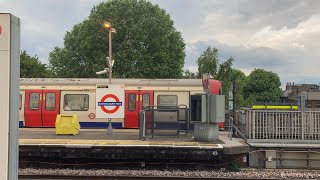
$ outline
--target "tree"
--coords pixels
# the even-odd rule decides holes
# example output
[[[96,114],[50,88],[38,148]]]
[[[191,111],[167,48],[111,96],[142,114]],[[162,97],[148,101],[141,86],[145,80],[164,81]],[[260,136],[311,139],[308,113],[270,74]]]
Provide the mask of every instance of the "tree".
[[[223,94],[225,95],[226,103],[226,108],[228,105],[229,98],[228,94],[229,92],[232,79],[231,78],[232,67],[234,59],[231,57],[224,62],[220,64],[219,65],[218,50],[219,49],[208,47],[200,56],[197,61],[198,65],[198,78],[202,78],[203,74],[207,74],[213,78],[219,80],[223,82],[222,84]]]
[[[64,48],[55,48],[50,54],[49,60],[51,69],[57,77],[99,77],[94,73],[106,67],[106,58],[108,50],[108,31],[104,29],[102,25],[104,21],[109,21],[118,32],[112,35],[113,57],[115,61],[113,68],[113,77],[130,78],[182,78],[185,53],[184,51],[185,45],[180,33],[174,28],[174,23],[166,12],[158,6],[144,0],[113,0],[101,3],[92,9],[88,18],[82,22],[74,26],[71,32],[67,32],[64,41]]]
[[[244,98],[244,90],[243,90],[245,85],[246,79],[247,78],[244,73],[240,70],[236,69],[232,69],[231,74],[231,82],[235,82],[235,87],[234,87],[236,91],[235,97],[233,97],[235,101],[236,107],[237,108],[246,106],[247,104],[246,100]]]
[[[226,104],[225,102],[226,107],[228,107],[229,99],[229,95],[230,87],[232,83],[233,79],[232,78],[232,65],[234,60],[231,56],[228,60],[218,66],[218,71],[215,77],[215,79],[217,79],[223,82],[222,85],[223,92],[222,90],[222,92],[225,96]]]
[[[218,70],[219,61],[218,54],[218,49],[214,48],[208,47],[206,51],[203,52],[200,56],[197,61],[198,67],[198,77],[201,78],[204,74],[208,73],[207,74],[213,77],[216,77]]]
[[[28,55],[26,51],[22,51],[20,54],[20,77],[23,78],[45,78],[50,76],[50,73],[48,72],[47,65],[40,62],[38,57],[36,56],[31,57],[33,56]]]
[[[194,73],[187,69],[188,70],[185,70],[183,74],[183,78],[188,79],[196,79],[197,76],[196,73]]]
[[[246,83],[244,87],[244,97],[246,100],[250,100],[252,102],[274,102],[278,101],[281,95],[281,90],[280,88],[281,84],[279,76],[277,74],[270,71],[267,71],[263,69],[254,69],[248,77]]]

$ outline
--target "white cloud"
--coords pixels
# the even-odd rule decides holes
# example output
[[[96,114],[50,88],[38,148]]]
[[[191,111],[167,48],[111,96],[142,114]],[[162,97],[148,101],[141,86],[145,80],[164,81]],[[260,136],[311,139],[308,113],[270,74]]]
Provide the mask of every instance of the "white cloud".
[[[303,47],[308,46],[308,44],[312,45],[314,43],[314,39],[310,39],[310,37],[320,36],[320,13],[312,16],[306,21],[300,22],[297,26],[292,28],[288,28],[285,26],[278,30],[272,28],[272,26],[267,26],[254,34],[249,40],[246,45],[250,47],[268,47],[276,49],[284,50],[289,49],[295,47]]]
[[[186,66],[185,65],[184,70],[188,70],[194,73],[198,72],[198,67],[196,66]]]
[[[202,52],[209,46],[218,48],[221,62],[231,56],[235,58],[234,66],[248,74],[255,68],[265,68],[279,74],[283,82],[289,81],[316,82],[319,76],[316,67],[320,67],[320,53],[319,49],[320,29],[320,0],[272,0],[268,1],[250,0],[233,0],[229,1],[213,0],[193,0],[173,1],[151,0],[152,3],[157,4],[168,12],[175,23],[176,28],[181,32],[186,44],[186,60],[185,67],[193,72],[197,71],[196,61]],[[54,0],[27,0],[0,0],[1,12],[9,12],[21,18],[22,26],[22,46],[28,53],[38,55],[42,62],[47,62],[49,53],[56,46],[62,46],[65,33],[71,30],[74,24],[81,22],[89,15],[91,8],[103,0],[66,0],[62,2]]]

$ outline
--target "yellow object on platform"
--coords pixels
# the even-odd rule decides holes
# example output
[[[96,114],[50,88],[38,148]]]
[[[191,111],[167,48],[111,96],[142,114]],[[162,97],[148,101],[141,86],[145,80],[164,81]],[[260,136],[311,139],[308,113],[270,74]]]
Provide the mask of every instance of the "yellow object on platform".
[[[76,115],[57,115],[55,124],[56,130],[56,135],[61,134],[67,135],[69,134],[76,135],[78,134],[80,129],[80,125],[78,120],[78,116]]]
[[[298,106],[289,106],[273,105],[253,105],[252,108],[255,109],[284,109],[288,110],[292,109],[293,110],[297,110],[298,108]]]

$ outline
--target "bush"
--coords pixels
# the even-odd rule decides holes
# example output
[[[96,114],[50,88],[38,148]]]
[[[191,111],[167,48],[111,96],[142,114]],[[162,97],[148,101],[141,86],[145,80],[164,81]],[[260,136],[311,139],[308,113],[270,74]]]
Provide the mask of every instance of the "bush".
[[[237,162],[233,161],[229,163],[228,164],[226,168],[226,170],[230,171],[231,172],[240,172],[241,170],[240,166]]]

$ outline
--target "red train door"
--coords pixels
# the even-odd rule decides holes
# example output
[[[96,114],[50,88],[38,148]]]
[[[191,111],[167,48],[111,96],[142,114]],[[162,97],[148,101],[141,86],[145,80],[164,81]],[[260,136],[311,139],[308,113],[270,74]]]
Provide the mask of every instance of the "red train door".
[[[25,111],[25,126],[28,127],[54,127],[55,123],[56,115],[59,114],[60,96],[60,91],[58,90],[26,90]]]
[[[58,90],[43,90],[42,94],[43,98],[42,105],[42,117],[43,127],[54,127],[57,114],[59,114],[60,107],[59,109],[60,101],[60,91]]]
[[[139,111],[143,109],[143,107],[151,105],[153,105],[153,91],[135,90],[126,90],[125,95],[125,103],[126,101],[125,109],[125,116],[124,127],[127,128],[138,128],[138,125]]]
[[[42,106],[41,105],[42,90],[26,90],[25,93],[25,126],[28,127],[41,127],[43,126],[42,122],[41,111]]]

